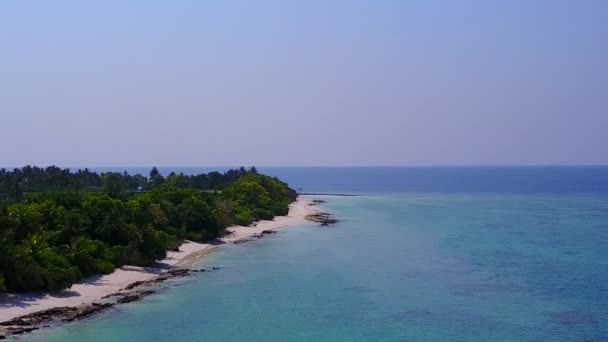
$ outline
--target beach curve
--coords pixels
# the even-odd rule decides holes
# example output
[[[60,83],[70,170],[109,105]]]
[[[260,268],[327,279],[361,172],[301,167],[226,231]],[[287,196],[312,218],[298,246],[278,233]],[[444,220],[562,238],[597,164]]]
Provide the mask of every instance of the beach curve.
[[[162,273],[175,268],[189,268],[206,256],[213,253],[219,248],[218,244],[237,244],[255,239],[261,236],[264,232],[281,230],[291,225],[306,223],[306,216],[316,212],[312,199],[300,196],[296,201],[290,204],[288,216],[278,216],[271,220],[258,221],[251,226],[233,226],[226,229],[227,235],[217,241],[218,243],[199,243],[191,241],[186,241],[180,246],[179,251],[169,251],[166,258],[148,267],[124,266],[109,274],[89,277],[67,289],[54,293],[30,293],[6,294],[0,300],[0,323],[21,316],[49,309],[68,306],[75,307],[90,304],[101,299],[106,296],[119,292],[133,283],[147,281],[157,277]]]

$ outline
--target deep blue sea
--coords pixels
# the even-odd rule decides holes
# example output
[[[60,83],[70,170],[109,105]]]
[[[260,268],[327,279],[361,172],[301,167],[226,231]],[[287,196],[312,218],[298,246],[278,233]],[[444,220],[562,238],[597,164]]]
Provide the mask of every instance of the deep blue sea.
[[[202,261],[199,266],[222,266],[221,270],[167,283],[162,291],[139,302],[125,305],[89,320],[43,331],[23,338],[27,341],[425,341],[608,341],[608,167],[472,167],[438,168],[415,167],[411,168],[261,168],[262,172],[270,173],[307,192],[352,193],[355,197],[317,196],[328,201],[321,208],[336,215],[342,222],[332,228],[308,224],[296,226],[255,242],[239,245],[222,246],[219,252]],[[172,168],[189,173],[200,172],[203,168]],[[132,171],[147,173],[146,169]]]

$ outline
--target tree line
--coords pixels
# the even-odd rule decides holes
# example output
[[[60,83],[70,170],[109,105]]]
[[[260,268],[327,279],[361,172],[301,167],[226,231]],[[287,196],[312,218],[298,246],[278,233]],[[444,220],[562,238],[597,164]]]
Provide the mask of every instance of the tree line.
[[[0,200],[20,200],[26,193],[60,190],[111,192],[115,194],[121,192],[139,192],[148,190],[152,188],[162,186],[166,183],[181,188],[189,188],[205,190],[217,190],[222,189],[245,173],[258,173],[254,166],[248,170],[243,167],[237,169],[232,169],[222,173],[216,171],[194,175],[177,174],[173,171],[166,177],[162,176],[156,167],[152,168],[148,177],[140,174],[130,175],[126,171],[122,173],[114,172],[96,173],[86,168],[72,171],[68,168],[61,168],[54,166],[44,168],[29,166],[8,170],[4,168],[0,169]]]
[[[13,171],[0,170],[0,286],[0,290],[13,292],[41,290],[57,291],[66,288],[86,276],[109,273],[125,264],[145,266],[165,257],[167,250],[176,250],[184,239],[196,241],[209,241],[222,236],[228,226],[235,224],[246,225],[261,219],[270,219],[277,215],[287,215],[289,203],[295,200],[296,194],[287,184],[276,178],[260,174],[255,168],[230,170],[224,173],[214,172],[196,175],[171,174],[164,178],[154,167],[148,177],[123,173],[96,173],[85,169],[73,172],[55,167],[45,169],[27,166]]]

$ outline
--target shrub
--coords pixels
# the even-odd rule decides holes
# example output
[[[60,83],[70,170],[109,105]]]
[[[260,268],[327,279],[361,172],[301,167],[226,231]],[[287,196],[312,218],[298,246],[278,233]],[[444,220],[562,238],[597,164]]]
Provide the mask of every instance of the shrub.
[[[77,267],[63,268],[58,267],[54,266],[50,266],[44,270],[43,275],[46,285],[46,289],[53,291],[58,291],[67,288],[71,287],[71,285],[78,281],[79,277],[79,272]]]
[[[108,274],[114,271],[115,267],[114,266],[111,262],[104,260],[99,259],[95,261],[96,263],[96,269],[97,273],[106,274]]]

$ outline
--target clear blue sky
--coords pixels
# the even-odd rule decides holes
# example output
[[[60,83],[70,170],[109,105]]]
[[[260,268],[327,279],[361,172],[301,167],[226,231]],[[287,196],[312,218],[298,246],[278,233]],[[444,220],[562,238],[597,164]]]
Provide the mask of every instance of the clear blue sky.
[[[357,0],[255,1],[57,1],[4,1],[0,5],[0,166],[20,166],[24,164],[93,166],[182,165],[381,165],[608,164],[608,0],[405,1]]]

